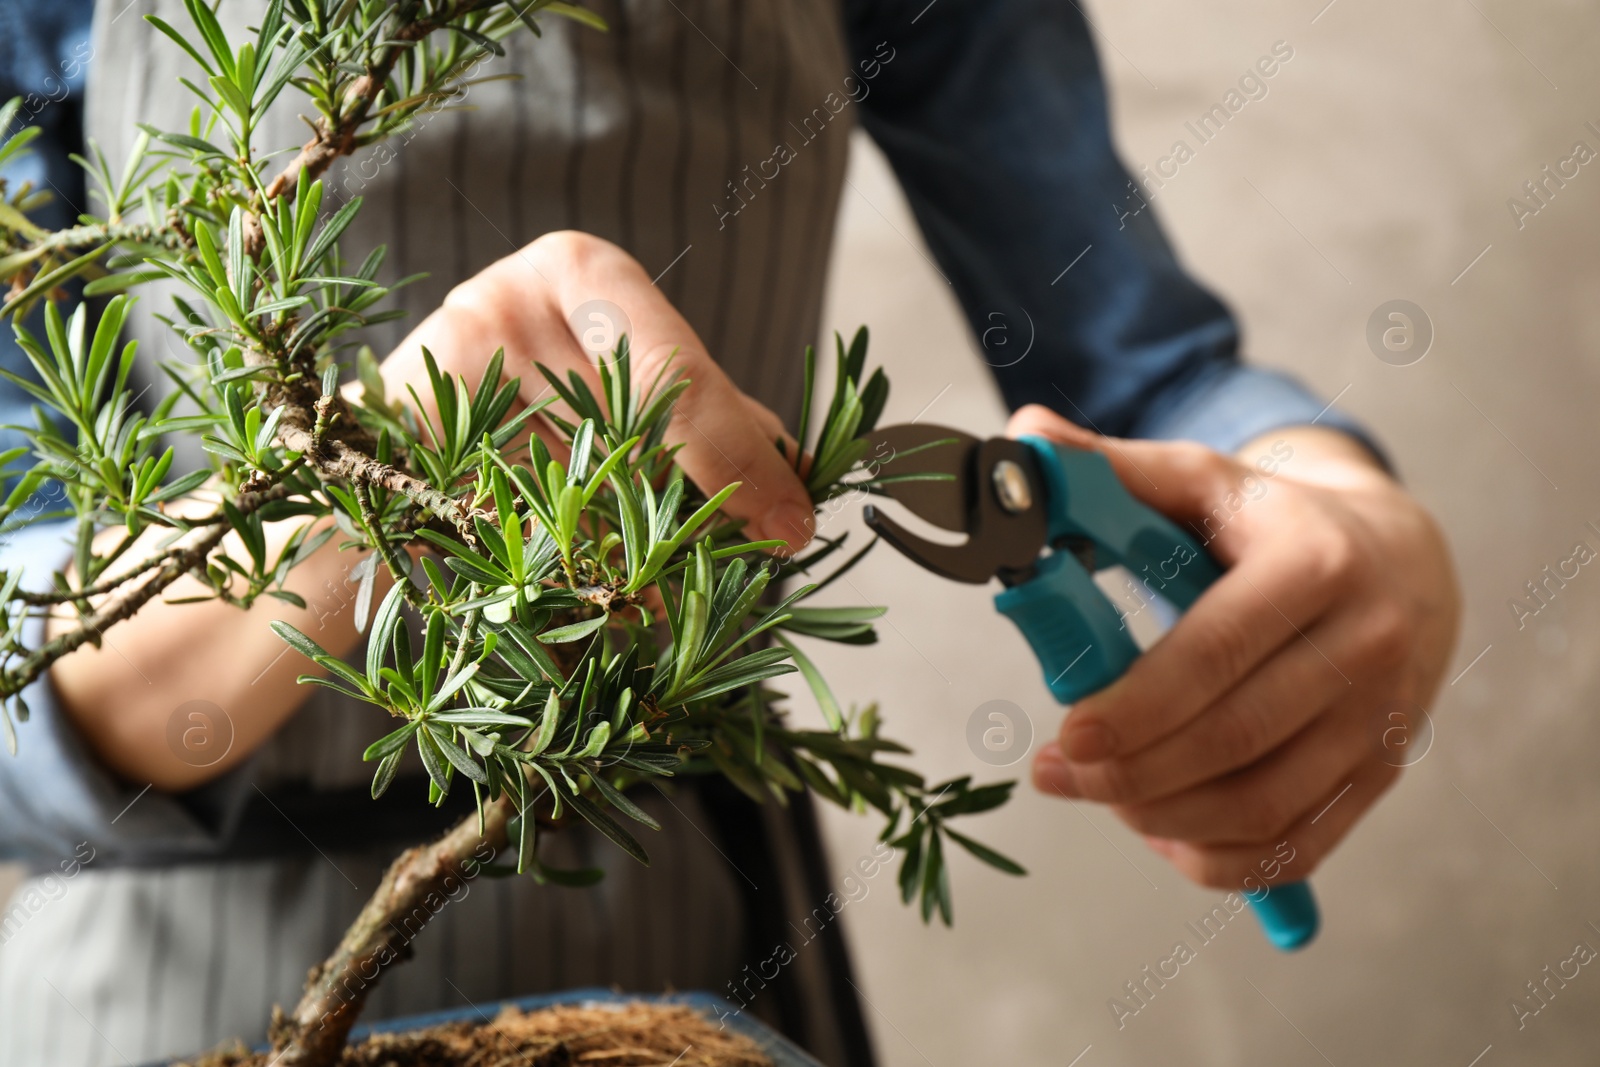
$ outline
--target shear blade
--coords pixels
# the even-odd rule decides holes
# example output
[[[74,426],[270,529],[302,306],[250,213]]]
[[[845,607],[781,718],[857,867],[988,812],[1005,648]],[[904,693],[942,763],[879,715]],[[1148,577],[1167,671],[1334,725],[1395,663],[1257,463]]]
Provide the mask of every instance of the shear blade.
[[[945,475],[939,480],[902,480],[878,486],[879,490],[930,524],[968,535],[963,545],[938,544],[919,537],[870,504],[863,511],[867,525],[902,553],[936,574],[961,582],[984,583],[997,576],[1009,584],[1030,575],[1046,539],[1046,511],[1036,503],[1043,500],[1045,488],[1028,445],[1003,438],[980,441],[964,433],[935,426],[909,425],[885,428],[879,432],[880,478],[927,473]],[[1001,501],[996,474],[1005,469],[1028,480],[1027,498],[1036,504],[1013,509]]]
[[[870,461],[877,466],[879,478],[891,479],[877,489],[925,521],[952,532],[967,533],[970,510],[970,456],[980,440],[959,430],[929,424],[913,423],[880,428],[874,438]],[[923,477],[942,474],[943,478]]]
[[[862,512],[867,526],[892,546],[922,567],[944,578],[965,583],[984,584],[994,577],[995,571],[991,562],[970,536],[966,544],[948,545],[927,541],[903,527],[870,503]]]

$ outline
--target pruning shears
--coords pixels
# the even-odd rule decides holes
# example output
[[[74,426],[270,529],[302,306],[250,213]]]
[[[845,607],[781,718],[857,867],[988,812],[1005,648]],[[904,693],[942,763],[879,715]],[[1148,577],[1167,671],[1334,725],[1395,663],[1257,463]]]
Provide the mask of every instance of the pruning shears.
[[[978,439],[954,429],[919,423],[882,428],[873,435],[881,471],[874,488],[933,526],[967,536],[962,544],[943,544],[920,537],[870,503],[864,510],[866,524],[888,543],[926,569],[951,580],[981,584],[998,577],[1005,587],[995,598],[996,608],[1018,626],[1038,657],[1049,689],[1060,703],[1071,703],[1103,688],[1125,673],[1140,653],[1117,610],[1092,579],[1097,570],[1119,564],[1181,613],[1224,572],[1201,545],[1167,518],[1130,496],[1103,455],[1059,445],[1037,437]],[[1319,913],[1308,882],[1274,886],[1258,899],[1246,893],[1270,943],[1287,952],[1305,946],[1318,932]]]

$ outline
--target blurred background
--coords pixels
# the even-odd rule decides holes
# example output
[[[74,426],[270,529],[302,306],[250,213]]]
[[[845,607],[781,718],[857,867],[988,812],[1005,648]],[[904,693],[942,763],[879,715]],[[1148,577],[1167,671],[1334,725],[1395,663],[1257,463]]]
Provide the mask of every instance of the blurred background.
[[[1153,3],[1090,4],[1123,157],[1135,173],[1196,138],[1186,129],[1280,41],[1294,50],[1267,86],[1157,192],[1153,204],[1188,265],[1241,314],[1250,359],[1295,371],[1376,430],[1411,489],[1439,516],[1453,543],[1468,605],[1462,638],[1433,715],[1433,745],[1315,877],[1326,926],[1314,946],[1293,957],[1272,951],[1245,915],[1203,948],[1187,928],[1223,896],[1188,885],[1104,810],[1039,796],[1024,784],[1013,803],[973,829],[1031,870],[1012,880],[959,855],[955,861],[955,929],[924,928],[885,875],[843,912],[880,1051],[887,1067],[978,1064],[1416,1065],[1593,1064],[1600,1041],[1600,968],[1587,966],[1520,1030],[1509,1002],[1586,945],[1600,946],[1600,723],[1600,571],[1585,569],[1521,630],[1507,602],[1583,541],[1600,550],[1600,433],[1600,163],[1584,165],[1540,206],[1521,187],[1585,145],[1600,152],[1593,5],[1476,0]],[[1026,777],[1027,759],[1003,770],[984,765],[967,745],[968,718],[986,701],[1011,700],[1031,719],[1035,747],[1061,720],[1023,641],[990,607],[991,591],[931,579],[889,551],[831,588],[838,601],[889,605],[881,643],[871,652],[811,643],[840,696],[881,700],[891,735],[912,743],[931,774]],[[885,421],[915,417],[997,433],[1005,415],[981,358],[879,155],[858,134],[824,325],[848,332],[864,321],[897,389]],[[1429,351],[1376,354],[1366,338],[1373,311],[1397,298],[1419,306],[1433,326]],[[1198,955],[1120,1030],[1107,1003],[1182,940]],[[831,847],[839,869],[870,851],[875,824],[829,812]],[[1514,217],[1511,196],[1539,211]]]
[[[1294,370],[1376,430],[1408,484],[1440,517],[1453,542],[1469,605],[1461,643],[1434,714],[1432,747],[1316,876],[1326,927],[1311,949],[1291,957],[1273,952],[1244,915],[1204,946],[1187,930],[1223,896],[1188,885],[1104,811],[1019,791],[1015,802],[974,829],[1032,871],[1014,880],[955,857],[956,926],[924,928],[883,875],[843,911],[875,1037],[887,1067],[981,1064],[1414,1065],[1590,1064],[1600,1040],[1600,967],[1587,966],[1521,1027],[1509,1004],[1585,944],[1600,947],[1600,726],[1593,713],[1600,690],[1600,568],[1586,568],[1522,629],[1507,602],[1582,541],[1600,549],[1600,439],[1592,412],[1600,393],[1600,164],[1583,165],[1540,205],[1521,188],[1573,154],[1576,141],[1600,151],[1593,5],[1474,0],[1151,3],[1091,6],[1123,155],[1135,172],[1169,154],[1186,129],[1280,41],[1294,53],[1254,98],[1159,191],[1153,203],[1188,264],[1239,311],[1253,360]],[[931,774],[1027,777],[1024,751],[1010,769],[987,766],[967,743],[969,718],[986,701],[1008,700],[1025,714],[1036,747],[1061,718],[1021,638],[991,610],[990,591],[937,581],[887,550],[829,591],[837,602],[889,605],[882,641],[872,652],[811,643],[841,698],[880,699],[892,735],[911,742]],[[897,387],[885,421],[916,417],[998,433],[1005,415],[981,358],[880,156],[857,135],[824,325],[846,331],[865,321]],[[1412,301],[1432,327],[1427,352],[1374,353],[1368,320],[1391,300]],[[1120,1028],[1107,1003],[1183,940],[1198,956]],[[839,870],[871,852],[876,822],[828,813],[829,843]],[[858,522],[849,512],[830,520],[830,534]]]

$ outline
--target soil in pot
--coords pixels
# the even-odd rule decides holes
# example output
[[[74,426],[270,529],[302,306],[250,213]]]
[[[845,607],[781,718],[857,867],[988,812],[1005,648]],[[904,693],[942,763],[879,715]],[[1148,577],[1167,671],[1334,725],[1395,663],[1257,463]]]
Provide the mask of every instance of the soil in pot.
[[[693,1008],[682,1005],[625,1002],[618,1004],[565,1005],[526,1012],[509,1006],[490,1022],[456,1022],[412,1032],[374,1034],[352,1044],[345,1052],[340,1067],[669,1067],[772,1067],[772,1061],[750,1038],[722,1028]],[[210,1053],[181,1067],[268,1067],[272,1054],[236,1049]]]

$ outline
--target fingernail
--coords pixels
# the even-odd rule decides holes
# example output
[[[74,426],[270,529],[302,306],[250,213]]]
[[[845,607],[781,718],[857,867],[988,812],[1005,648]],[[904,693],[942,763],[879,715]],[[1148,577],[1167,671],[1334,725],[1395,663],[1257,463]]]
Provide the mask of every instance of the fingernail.
[[[1071,799],[1081,798],[1071,769],[1057,746],[1052,742],[1041,747],[1035,761],[1033,777],[1037,789]]]
[[[1174,848],[1174,842],[1157,837],[1145,836],[1143,840],[1151,850],[1166,858],[1170,858]]]
[[[797,505],[781,505],[758,523],[763,539],[783,540],[789,547],[789,551],[796,551],[811,539],[815,521],[814,512],[810,508]]]
[[[1109,758],[1114,754],[1117,741],[1115,734],[1104,722],[1097,720],[1074,722],[1069,718],[1064,730],[1063,747],[1068,758],[1077,762],[1093,762]]]

